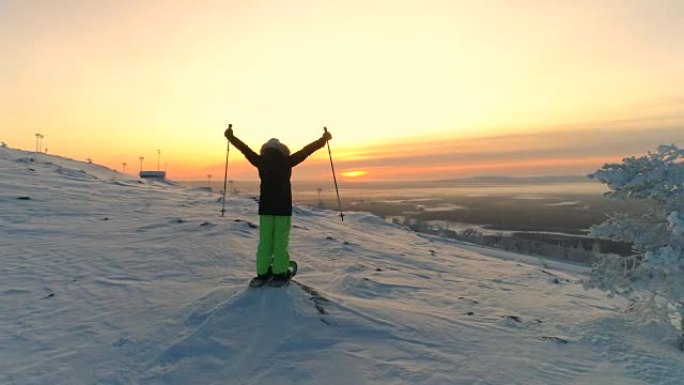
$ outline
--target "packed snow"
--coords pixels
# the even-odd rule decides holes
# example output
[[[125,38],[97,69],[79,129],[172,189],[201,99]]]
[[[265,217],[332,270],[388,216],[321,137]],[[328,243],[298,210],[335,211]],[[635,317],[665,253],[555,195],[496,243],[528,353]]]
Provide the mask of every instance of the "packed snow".
[[[684,356],[657,326],[633,322],[621,311],[627,303],[596,290],[585,291],[580,283],[589,269],[415,233],[364,212],[347,213],[342,223],[336,213],[296,206],[289,253],[300,265],[295,282],[285,288],[247,288],[254,271],[254,253],[258,239],[256,197],[241,195],[228,196],[226,217],[220,217],[220,195],[204,189],[159,182],[143,182],[107,168],[50,155],[0,148],[0,380],[0,384],[484,384],[680,385],[684,376]]]

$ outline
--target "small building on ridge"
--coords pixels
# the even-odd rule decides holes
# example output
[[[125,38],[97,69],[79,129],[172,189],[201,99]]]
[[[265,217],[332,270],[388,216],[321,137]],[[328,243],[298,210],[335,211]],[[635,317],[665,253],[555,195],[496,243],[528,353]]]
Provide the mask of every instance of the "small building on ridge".
[[[140,171],[139,175],[141,179],[142,179],[165,180],[166,172],[164,171]]]

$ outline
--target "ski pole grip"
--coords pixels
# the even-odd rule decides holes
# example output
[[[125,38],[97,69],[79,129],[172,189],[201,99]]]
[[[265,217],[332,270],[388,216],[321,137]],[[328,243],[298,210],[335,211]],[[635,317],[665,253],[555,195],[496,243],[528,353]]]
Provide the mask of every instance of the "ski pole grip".
[[[226,136],[228,132],[230,130],[232,130],[232,123],[229,123],[228,127],[225,132]],[[228,139],[229,139],[227,135],[226,137]]]
[[[326,132],[327,134],[328,130],[327,132],[327,127],[324,126],[324,132]]]

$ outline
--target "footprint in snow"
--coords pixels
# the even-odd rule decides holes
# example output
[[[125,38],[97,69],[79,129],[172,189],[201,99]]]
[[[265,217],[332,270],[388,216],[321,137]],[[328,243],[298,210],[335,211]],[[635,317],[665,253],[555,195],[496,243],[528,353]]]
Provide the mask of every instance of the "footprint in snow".
[[[258,225],[257,225],[253,223],[248,221],[244,221],[246,224],[247,227],[254,229],[258,228]],[[243,221],[243,220],[238,218],[233,220],[235,222],[243,222]]]
[[[525,321],[522,317],[515,315],[507,315],[502,317],[502,321],[501,321],[504,326],[513,327],[533,326],[542,324],[543,321],[536,319],[532,321]]]
[[[310,286],[294,280],[290,281],[294,283],[311,297],[308,298],[313,302],[315,307],[319,314],[323,315],[327,315],[328,313],[324,306],[324,304],[331,302],[323,296],[316,290]],[[319,319],[324,323],[330,326],[330,322],[324,318]]]
[[[540,339],[547,341],[555,342],[556,343],[560,345],[564,345],[569,344],[570,341],[567,339],[561,337],[553,336],[541,336]]]

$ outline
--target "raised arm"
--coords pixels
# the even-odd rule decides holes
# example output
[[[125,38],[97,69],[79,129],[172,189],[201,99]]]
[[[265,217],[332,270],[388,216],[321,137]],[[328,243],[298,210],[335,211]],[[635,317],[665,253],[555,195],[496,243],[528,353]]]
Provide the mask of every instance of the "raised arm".
[[[324,146],[325,146],[326,142],[333,137],[326,131],[323,136],[317,140],[309,144],[302,149],[298,151],[290,156],[290,160],[291,168],[299,164],[316,151]]]
[[[239,139],[233,135],[233,131],[232,128],[228,128],[224,134],[229,141],[231,143],[238,149],[253,166],[259,167],[260,156],[256,153],[243,142]]]

